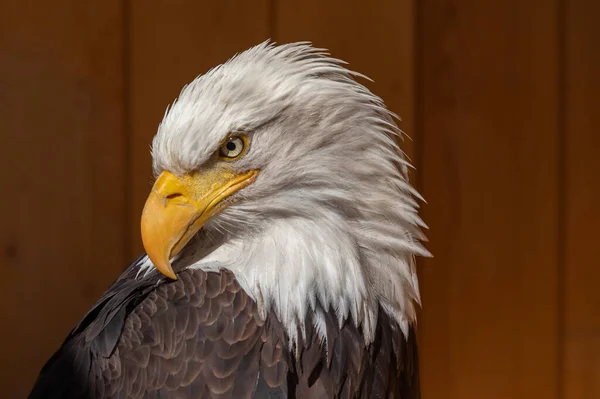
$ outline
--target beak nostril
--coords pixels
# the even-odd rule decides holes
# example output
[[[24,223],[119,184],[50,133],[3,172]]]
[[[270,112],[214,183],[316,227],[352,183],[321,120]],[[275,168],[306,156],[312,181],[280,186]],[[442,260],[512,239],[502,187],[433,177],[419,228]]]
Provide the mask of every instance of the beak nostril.
[[[183,194],[179,193],[175,193],[171,194],[165,197],[168,200],[170,200],[183,196]]]

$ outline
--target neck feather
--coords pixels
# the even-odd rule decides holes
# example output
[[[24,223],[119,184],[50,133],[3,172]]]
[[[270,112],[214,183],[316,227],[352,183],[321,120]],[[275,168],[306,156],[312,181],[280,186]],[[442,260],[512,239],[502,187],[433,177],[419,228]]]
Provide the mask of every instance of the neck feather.
[[[293,344],[297,339],[298,330],[303,333],[308,312],[315,314],[314,323],[319,334],[326,338],[324,315],[320,315],[321,309],[334,310],[340,325],[350,318],[362,329],[367,343],[373,341],[379,307],[389,314],[406,336],[409,324],[415,320],[414,301],[419,302],[419,290],[413,262],[413,253],[393,253],[364,240],[367,233],[369,242],[377,239],[373,232],[359,231],[364,227],[357,223],[351,224],[342,217],[333,213],[325,220],[297,218],[276,220],[261,232],[250,237],[230,239],[208,255],[189,266],[206,270],[228,269],[234,273],[243,289],[256,301],[263,317],[270,311],[274,312],[285,327]],[[380,242],[380,246],[390,246],[388,242]]]

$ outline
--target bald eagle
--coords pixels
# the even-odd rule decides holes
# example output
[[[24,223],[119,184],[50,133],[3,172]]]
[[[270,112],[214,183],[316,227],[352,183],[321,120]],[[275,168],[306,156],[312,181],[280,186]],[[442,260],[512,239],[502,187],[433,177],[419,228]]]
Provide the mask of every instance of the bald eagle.
[[[414,329],[415,307],[420,302],[414,256],[425,256],[423,224],[417,212],[420,196],[406,179],[409,164],[396,142],[400,131],[383,101],[354,79],[358,74],[345,68],[342,62],[305,42],[276,46],[268,41],[239,54],[188,84],[166,113],[153,140],[151,152],[156,179],[141,215],[141,236],[146,253],[131,264],[95,304],[42,369],[29,398],[390,398],[413,399],[419,397],[418,359]]]

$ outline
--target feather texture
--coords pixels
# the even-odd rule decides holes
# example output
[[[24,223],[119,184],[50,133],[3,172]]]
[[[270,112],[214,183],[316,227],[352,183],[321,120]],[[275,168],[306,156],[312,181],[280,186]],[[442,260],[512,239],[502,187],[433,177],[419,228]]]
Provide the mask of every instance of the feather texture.
[[[225,268],[233,272],[244,289],[258,304],[262,312],[274,311],[287,329],[293,344],[317,300],[335,311],[339,324],[350,318],[364,329],[366,343],[373,339],[380,305],[400,325],[405,327],[416,318],[414,303],[420,301],[414,261],[414,256],[430,256],[421,244],[423,223],[417,213],[420,196],[408,181],[407,170],[409,164],[395,140],[402,134],[382,100],[353,78],[359,75],[345,68],[342,62],[303,42],[278,46],[263,43],[240,54],[196,79],[185,87],[160,124],[152,149],[155,173],[165,170],[178,174],[201,170],[229,132],[243,131],[249,138],[249,149],[243,157],[227,165],[240,173],[253,169],[261,170],[256,181],[235,195],[231,204],[204,226],[199,238],[182,253],[174,264],[175,269],[190,267],[206,270]],[[325,321],[314,318],[319,333],[325,336]],[[146,258],[141,263],[143,270],[153,270],[153,264]]]
[[[417,353],[412,325],[416,319],[415,304],[421,301],[413,257],[430,255],[422,245],[424,224],[417,213],[419,196],[407,180],[408,162],[395,140],[401,133],[382,100],[353,79],[361,75],[344,68],[342,62],[305,43],[276,46],[264,43],[238,55],[187,85],[167,112],[152,143],[154,173],[168,171],[177,176],[200,172],[206,167],[227,168],[233,175],[260,169],[254,182],[230,196],[224,209],[210,219],[172,262],[179,279],[171,282],[159,276],[147,255],[132,264],[89,312],[41,372],[30,398],[389,398],[412,399],[419,397]],[[213,155],[230,132],[244,132],[249,146],[243,156],[222,166]]]
[[[132,278],[136,272],[134,263],[105,294],[44,367],[29,399],[48,398],[62,399],[81,398],[367,398],[378,397],[412,399],[417,398],[419,388],[415,340],[411,331],[407,341],[386,314],[381,312],[373,343],[365,346],[361,330],[349,321],[338,329],[335,312],[318,307],[328,325],[326,344],[320,337],[311,321],[307,320],[304,335],[293,348],[289,346],[285,330],[272,312],[264,321],[259,315],[256,303],[243,291],[231,271],[209,272],[190,269],[180,272],[178,281],[167,281],[153,273],[141,280]]]

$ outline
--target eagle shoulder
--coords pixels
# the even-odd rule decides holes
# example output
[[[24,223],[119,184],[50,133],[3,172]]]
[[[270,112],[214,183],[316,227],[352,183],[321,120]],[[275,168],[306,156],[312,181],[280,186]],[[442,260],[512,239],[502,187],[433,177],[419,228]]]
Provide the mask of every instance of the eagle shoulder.
[[[167,280],[155,274],[139,279],[135,279],[135,270],[130,266],[69,335],[62,346],[43,368],[31,394],[30,399],[45,398],[193,398],[351,398],[384,397],[404,399],[419,399],[418,361],[414,331],[406,339],[390,317],[380,310],[374,342],[366,346],[361,328],[348,319],[340,328],[334,310],[318,309],[326,324],[326,339],[319,335],[310,316],[295,347],[289,347],[289,338],[273,313],[268,313],[266,320],[260,317],[256,303],[243,291],[231,271],[211,272],[188,269],[179,273],[177,281]]]
[[[127,398],[214,397],[230,398],[259,397],[287,397],[287,366],[281,328],[259,317],[256,304],[240,287],[231,271],[207,272],[199,270],[186,270],[178,274],[178,280],[168,282],[156,277],[140,283],[130,279],[115,282],[116,292],[111,288],[73,331],[59,350],[44,367],[29,398]]]

